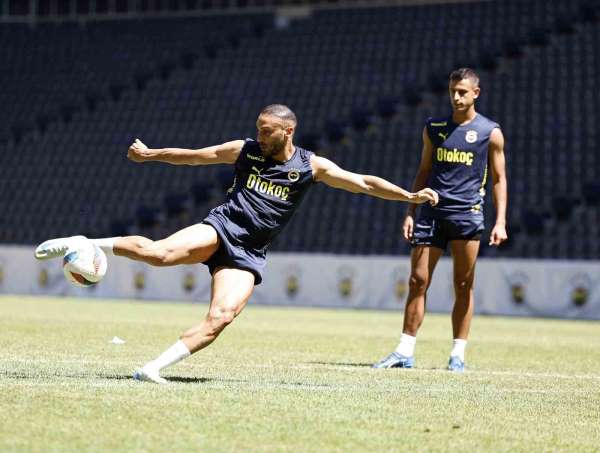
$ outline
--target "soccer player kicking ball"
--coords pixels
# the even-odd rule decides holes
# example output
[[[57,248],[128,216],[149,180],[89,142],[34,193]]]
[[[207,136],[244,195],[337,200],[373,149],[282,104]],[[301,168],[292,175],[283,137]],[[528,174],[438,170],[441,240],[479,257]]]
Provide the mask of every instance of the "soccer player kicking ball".
[[[201,165],[216,164],[235,164],[235,178],[224,203],[214,208],[202,222],[183,229],[164,239],[155,241],[139,236],[118,237],[90,240],[106,251],[157,266],[205,263],[212,275],[211,298],[208,312],[201,322],[183,333],[178,341],[154,360],[149,362],[133,374],[134,379],[159,383],[166,383],[159,373],[163,369],[210,345],[244,308],[252,293],[254,286],[261,283],[267,248],[288,222],[310,188],[316,182],[322,182],[332,187],[391,200],[436,204],[438,199],[437,193],[429,188],[411,193],[379,177],[347,172],[330,161],[292,144],[297,122],[295,114],[285,105],[270,105],[261,112],[256,123],[258,134],[257,140],[239,140],[196,150],[170,148],[150,149],[137,139],[128,150],[128,158],[135,162],[158,161],[173,164]],[[47,240],[36,248],[35,256],[39,259],[60,258],[73,242],[88,240],[82,236]]]
[[[499,125],[475,111],[475,101],[480,94],[479,77],[470,68],[462,68],[450,73],[449,91],[453,112],[451,116],[428,120],[423,131],[423,147],[421,161],[413,186],[413,190],[430,185],[439,195],[439,204],[422,208],[416,224],[414,219],[415,207],[409,207],[403,226],[404,238],[412,242],[411,271],[408,296],[405,308],[403,333],[395,351],[373,366],[377,368],[413,368],[417,332],[424,319],[427,288],[430,284],[436,264],[449,244],[452,253],[455,300],[452,314],[453,344],[448,365],[449,371],[464,372],[465,348],[473,315],[473,288],[476,260],[484,227],[483,205],[488,166],[491,171],[494,201],[496,206],[496,221],[491,233],[489,245],[497,246],[507,239],[506,220],[507,193],[505,171],[504,140]]]

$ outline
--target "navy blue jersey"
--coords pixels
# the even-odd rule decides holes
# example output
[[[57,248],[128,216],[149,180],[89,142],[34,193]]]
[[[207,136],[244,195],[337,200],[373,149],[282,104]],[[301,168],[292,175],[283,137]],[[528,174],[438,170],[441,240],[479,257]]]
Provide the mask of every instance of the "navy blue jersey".
[[[488,169],[488,156],[490,133],[500,125],[478,113],[473,120],[463,126],[454,123],[451,116],[439,119],[428,118],[426,125],[426,129],[428,136],[432,143],[432,170],[427,186],[439,193],[439,204],[433,208],[428,204],[422,205],[422,215],[434,218],[459,219],[483,219],[483,207]]]
[[[314,183],[310,159],[313,153],[297,146],[292,157],[287,162],[279,162],[262,155],[258,142],[247,138],[235,165],[235,177],[232,187],[228,190],[226,202],[210,211],[207,219],[216,219],[227,233],[227,239],[232,245],[261,252],[265,252],[270,243],[282,230],[300,204],[307,191]]]

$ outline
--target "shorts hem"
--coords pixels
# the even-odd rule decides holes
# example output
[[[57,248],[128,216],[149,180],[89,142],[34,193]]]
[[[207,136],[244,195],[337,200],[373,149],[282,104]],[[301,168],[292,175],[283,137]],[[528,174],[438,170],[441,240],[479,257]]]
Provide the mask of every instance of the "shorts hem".
[[[201,223],[209,225],[214,228],[220,240],[220,244],[217,250],[208,260],[203,263],[207,266],[211,275],[212,276],[218,267],[224,267],[243,270],[247,271],[253,274],[254,278],[254,285],[257,286],[261,284],[263,279],[260,271],[253,267],[248,265],[240,264],[236,262],[236,256],[229,251],[232,249],[239,249],[246,255],[246,250],[232,245],[219,221],[213,218],[204,218]]]

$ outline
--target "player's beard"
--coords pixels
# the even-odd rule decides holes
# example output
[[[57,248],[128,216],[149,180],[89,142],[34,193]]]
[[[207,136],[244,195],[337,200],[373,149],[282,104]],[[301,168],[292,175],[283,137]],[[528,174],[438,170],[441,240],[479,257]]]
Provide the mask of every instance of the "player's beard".
[[[265,145],[261,146],[261,152],[264,157],[271,157],[278,154],[285,149],[285,139],[283,140],[274,142],[268,145]]]

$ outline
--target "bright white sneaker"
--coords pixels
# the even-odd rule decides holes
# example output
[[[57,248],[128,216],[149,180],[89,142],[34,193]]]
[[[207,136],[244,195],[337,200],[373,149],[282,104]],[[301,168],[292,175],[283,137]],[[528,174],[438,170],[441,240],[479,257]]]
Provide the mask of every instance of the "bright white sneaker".
[[[152,382],[158,384],[166,384],[169,382],[163,378],[159,375],[158,371],[153,371],[142,368],[137,370],[133,374],[133,379],[139,381]]]
[[[39,260],[44,260],[59,257],[63,255],[69,247],[77,241],[86,240],[88,239],[84,236],[79,235],[79,236],[51,239],[44,242],[37,247],[35,251],[35,257]]]

